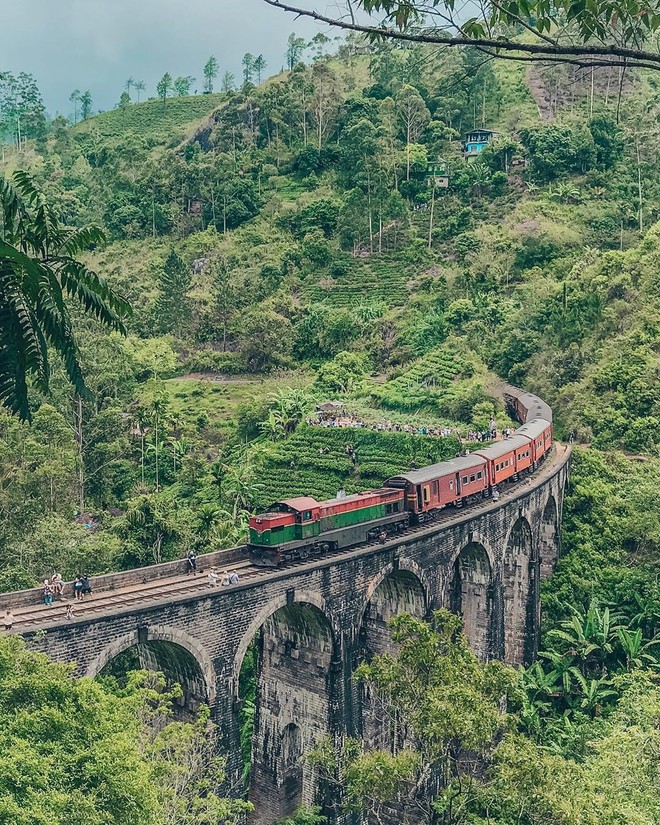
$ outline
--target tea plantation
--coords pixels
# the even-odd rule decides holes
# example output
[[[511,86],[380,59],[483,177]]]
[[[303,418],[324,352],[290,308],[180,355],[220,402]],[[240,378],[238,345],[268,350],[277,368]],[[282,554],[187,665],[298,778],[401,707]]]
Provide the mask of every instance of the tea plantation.
[[[402,306],[410,296],[409,282],[417,272],[412,265],[408,266],[394,256],[384,256],[377,258],[352,260],[349,271],[332,279],[327,278],[323,280],[306,284],[303,290],[302,297],[306,303],[315,303],[323,301],[335,308],[352,308],[366,301],[381,301],[388,306]]]
[[[458,454],[460,447],[458,440],[452,437],[444,438],[356,429],[324,429],[303,425],[287,440],[265,446],[259,457],[261,489],[259,495],[259,505],[263,507],[276,501],[300,495],[310,495],[320,500],[334,497],[340,488],[349,493],[378,488],[386,478],[401,472],[451,458]]]

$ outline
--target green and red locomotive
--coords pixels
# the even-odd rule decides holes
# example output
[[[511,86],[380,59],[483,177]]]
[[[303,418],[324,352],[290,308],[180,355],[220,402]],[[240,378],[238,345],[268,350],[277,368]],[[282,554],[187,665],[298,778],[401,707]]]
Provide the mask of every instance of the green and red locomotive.
[[[276,503],[270,512],[250,517],[249,551],[252,561],[261,566],[276,566],[296,558],[305,558],[377,539],[383,535],[390,535],[408,526],[410,517],[405,505],[404,492],[398,489],[385,488],[377,490],[340,497],[320,502],[311,497],[299,497]]]

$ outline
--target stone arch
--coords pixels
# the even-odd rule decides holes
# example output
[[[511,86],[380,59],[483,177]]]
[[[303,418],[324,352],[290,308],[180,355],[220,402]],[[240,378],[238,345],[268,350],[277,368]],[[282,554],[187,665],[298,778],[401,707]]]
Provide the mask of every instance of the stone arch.
[[[312,591],[302,590],[296,590],[293,599],[289,599],[285,593],[272,600],[259,611],[243,634],[234,657],[233,670],[233,676],[234,692],[238,691],[239,676],[245,655],[250,645],[270,617],[279,610],[291,603],[306,603],[315,607],[327,617],[328,613],[324,599],[318,594]],[[328,618],[329,623],[332,627],[332,621]]]
[[[472,538],[458,553],[453,564],[449,603],[452,611],[462,616],[466,636],[471,647],[480,659],[486,660],[490,657],[493,615],[493,564],[492,557],[485,545]]]
[[[255,809],[250,821],[256,825],[264,825],[291,815],[300,804],[313,805],[318,797],[317,778],[301,757],[330,732],[336,679],[341,677],[341,668],[337,667],[335,634],[320,597],[316,596],[312,605],[309,592],[297,591],[294,598],[273,600],[259,615],[260,627],[253,621],[248,632],[253,634],[257,647],[255,719],[252,742],[252,756],[249,797]],[[239,670],[244,652],[238,651],[235,666]],[[245,652],[250,642],[249,637],[243,647]]]
[[[391,563],[387,565],[370,581],[366,591],[365,597],[360,616],[359,625],[363,622],[366,612],[376,591],[380,588],[381,584],[394,573],[399,572],[407,573],[416,579],[423,594],[425,609],[424,614],[427,610],[430,603],[431,584],[426,573],[415,561],[402,558],[395,563]]]
[[[216,698],[215,670],[210,656],[198,641],[181,629],[165,625],[155,625],[137,629],[120,637],[105,647],[87,668],[86,675],[93,678],[98,675],[123,653],[134,647],[139,665],[145,669],[164,672],[168,678],[180,684],[184,692],[179,702],[179,715],[185,717],[193,716],[202,701],[212,705]]]
[[[511,664],[519,664],[528,660],[530,646],[536,643],[529,637],[535,635],[537,623],[536,619],[538,600],[538,566],[530,524],[521,512],[511,528],[507,537],[503,559],[502,572],[502,586],[504,617],[504,659]]]
[[[551,493],[544,507],[539,527],[538,540],[538,553],[540,565],[540,574],[542,579],[548,578],[553,571],[560,554],[559,511],[555,497]]]
[[[423,573],[414,562],[406,563],[402,561],[398,566],[388,565],[378,576],[373,579],[368,588],[360,623],[360,645],[367,658],[378,653],[392,652],[391,638],[388,626],[390,619],[403,613],[409,613],[422,619],[428,613],[428,589],[423,580]]]
[[[428,591],[422,580],[423,575],[414,562],[406,563],[402,560],[397,566],[390,564],[372,580],[367,590],[367,596],[359,627],[359,641],[353,666],[364,660],[370,661],[374,656],[396,652],[388,622],[396,616],[406,612],[422,619],[428,612]],[[355,705],[359,710],[357,726],[368,746],[394,752],[405,745],[406,735],[399,720],[394,719],[379,695],[367,686],[353,682],[351,688]]]

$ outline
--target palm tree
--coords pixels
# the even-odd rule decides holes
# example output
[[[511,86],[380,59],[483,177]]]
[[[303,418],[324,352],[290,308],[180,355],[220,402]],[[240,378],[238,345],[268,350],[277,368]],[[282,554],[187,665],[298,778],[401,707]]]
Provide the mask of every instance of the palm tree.
[[[125,82],[125,88],[126,92],[130,95],[131,88],[135,85],[135,82],[131,75]]]
[[[31,418],[28,400],[28,378],[32,377],[41,392],[48,392],[50,373],[48,351],[50,347],[63,359],[66,372],[77,393],[84,397],[88,396],[82,373],[70,314],[65,298],[75,302],[108,328],[125,333],[123,319],[131,313],[129,304],[109,288],[105,281],[75,258],[83,251],[105,239],[102,230],[93,226],[73,230],[62,225],[28,172],[18,171],[13,174],[13,182],[0,181],[0,402],[25,421]]]
[[[146,89],[146,85],[144,81],[140,80],[134,82],[134,87],[137,93],[137,102],[140,103],[140,93]]]

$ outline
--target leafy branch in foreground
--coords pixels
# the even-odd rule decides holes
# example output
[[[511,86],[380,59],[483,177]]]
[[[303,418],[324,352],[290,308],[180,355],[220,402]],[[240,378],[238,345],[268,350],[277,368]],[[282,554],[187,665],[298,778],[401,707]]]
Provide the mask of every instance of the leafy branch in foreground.
[[[660,53],[643,48],[644,43],[652,39],[660,29],[660,8],[657,1],[648,3],[643,0],[609,0],[597,3],[580,0],[494,0],[480,4],[481,16],[465,19],[465,7],[454,0],[358,0],[346,3],[346,13],[332,16],[276,0],[265,0],[269,5],[343,29],[364,34],[373,41],[385,39],[442,46],[474,46],[493,56],[508,59],[568,63],[582,67],[621,66],[660,69]],[[383,22],[355,17],[359,10],[368,14],[384,12]],[[525,39],[517,37],[524,31]]]
[[[87,393],[79,361],[67,299],[79,304],[85,313],[94,317],[105,327],[124,333],[123,319],[131,312],[126,301],[110,289],[106,282],[76,258],[85,249],[104,240],[103,232],[95,226],[75,229],[63,227],[28,172],[17,171],[12,182],[0,180],[0,402],[25,421],[30,419],[28,399],[28,376],[32,376],[41,391],[48,392],[50,373],[48,348],[52,347],[62,358],[69,379],[80,396]]]

